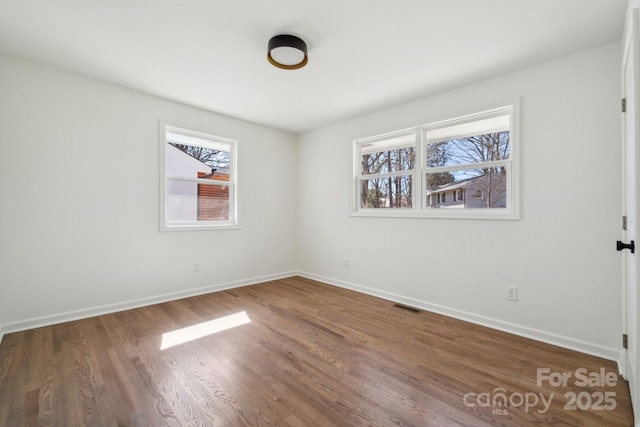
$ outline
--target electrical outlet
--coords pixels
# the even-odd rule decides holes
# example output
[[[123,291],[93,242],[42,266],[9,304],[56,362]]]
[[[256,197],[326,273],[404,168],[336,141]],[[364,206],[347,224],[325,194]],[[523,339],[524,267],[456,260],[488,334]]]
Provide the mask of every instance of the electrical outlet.
[[[350,260],[348,258],[344,258],[344,265],[343,263],[344,268],[349,268]]]
[[[200,272],[201,270],[200,262],[195,262],[193,265],[193,271],[196,272]]]
[[[506,289],[506,299],[509,300],[516,301],[518,300],[517,291],[517,287],[513,286],[507,286]]]

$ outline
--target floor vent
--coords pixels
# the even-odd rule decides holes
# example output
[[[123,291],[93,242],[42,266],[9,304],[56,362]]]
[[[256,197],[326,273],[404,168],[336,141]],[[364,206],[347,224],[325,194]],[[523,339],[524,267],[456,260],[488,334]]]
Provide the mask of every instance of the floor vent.
[[[422,310],[402,304],[398,303],[393,305],[395,306],[394,307],[398,308],[415,313],[418,313]]]

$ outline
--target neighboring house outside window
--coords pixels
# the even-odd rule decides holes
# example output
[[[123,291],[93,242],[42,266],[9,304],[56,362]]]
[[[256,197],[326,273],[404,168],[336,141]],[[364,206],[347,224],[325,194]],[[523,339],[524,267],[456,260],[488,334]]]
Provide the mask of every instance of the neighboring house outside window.
[[[198,202],[197,217],[198,221],[227,221],[229,218],[229,186],[224,186],[208,185],[198,184]],[[229,174],[219,173],[215,170],[207,174],[204,172],[198,172],[198,177],[200,178],[221,181],[229,181]]]
[[[506,184],[505,182],[506,178],[504,174],[497,174],[492,176],[482,176],[455,183],[445,184],[432,188],[430,196],[430,200],[439,200],[436,205],[430,204],[429,207],[452,208],[472,208],[477,209],[481,208],[494,207],[502,208],[506,206],[505,188]],[[493,199],[485,199],[483,196],[483,188],[493,188]],[[450,202],[446,203],[445,193],[451,192],[454,196]],[[488,182],[489,178],[494,180],[492,184]]]
[[[163,230],[188,229],[225,228],[237,226],[235,168],[235,141],[182,129],[165,126],[162,147],[163,190],[162,217],[162,226]]]

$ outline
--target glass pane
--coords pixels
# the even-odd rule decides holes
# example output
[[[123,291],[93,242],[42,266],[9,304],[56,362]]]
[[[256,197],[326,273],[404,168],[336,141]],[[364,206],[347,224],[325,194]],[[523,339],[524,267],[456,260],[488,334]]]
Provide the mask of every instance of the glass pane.
[[[415,167],[415,133],[411,133],[373,142],[368,144],[363,144],[360,146],[361,154],[361,174],[375,174],[413,170]]]
[[[169,221],[189,222],[204,221],[229,221],[229,186],[201,184],[176,180],[168,180],[167,187],[167,216]]]
[[[507,192],[506,188],[507,172],[505,167],[493,167],[495,168],[475,169],[427,174],[426,178],[427,186],[427,208],[465,208],[469,209],[486,208],[506,208],[507,202]]]
[[[209,185],[199,184],[198,189],[198,221],[225,221],[229,220],[229,186]]]
[[[480,163],[510,159],[510,140],[508,131],[504,131],[454,139],[437,142],[427,143],[427,167],[438,167]]]
[[[165,149],[166,171],[166,176],[196,178],[211,174],[215,172],[229,174],[230,148],[225,144],[217,144],[226,149],[216,149],[190,145],[167,142]]]
[[[406,175],[404,176],[399,176],[361,180],[359,183],[360,187],[360,208],[412,208],[412,175]]]

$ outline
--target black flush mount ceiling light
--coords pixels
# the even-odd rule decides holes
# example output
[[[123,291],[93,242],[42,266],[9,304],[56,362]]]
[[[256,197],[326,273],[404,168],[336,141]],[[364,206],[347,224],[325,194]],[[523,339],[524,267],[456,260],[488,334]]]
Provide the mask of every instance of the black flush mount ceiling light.
[[[298,69],[303,67],[308,63],[307,48],[306,43],[301,39],[292,35],[277,35],[270,39],[268,45],[268,53],[267,58],[270,63],[276,67],[283,69],[290,70]]]

